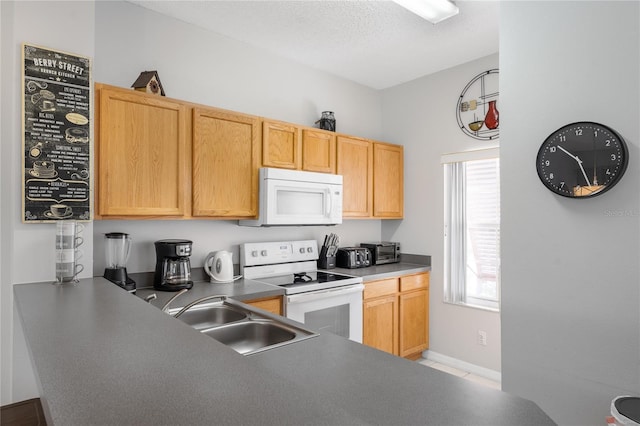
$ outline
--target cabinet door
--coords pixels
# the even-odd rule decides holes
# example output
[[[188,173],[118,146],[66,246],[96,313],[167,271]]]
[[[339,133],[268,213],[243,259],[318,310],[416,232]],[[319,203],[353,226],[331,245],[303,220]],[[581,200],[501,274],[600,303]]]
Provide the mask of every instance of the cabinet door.
[[[295,126],[284,123],[269,121],[263,121],[263,139],[262,143],[263,157],[262,165],[266,167],[270,167],[296,169],[300,169],[300,159],[299,136],[298,138],[299,129]]]
[[[162,97],[127,90],[98,87],[98,117],[96,149],[98,170],[97,176],[98,214],[102,216],[184,216],[188,187],[186,123],[186,107],[179,102]]]
[[[397,355],[398,351],[398,300],[396,295],[372,299],[363,301],[363,344]]]
[[[337,174],[343,175],[343,217],[370,217],[372,213],[373,199],[372,191],[373,173],[373,150],[371,142],[366,140],[343,136],[337,136]]]
[[[428,318],[429,302],[429,292],[425,289],[399,294],[399,321],[400,331],[399,354],[401,357],[412,356],[416,358],[420,357],[421,352],[428,348],[428,344],[429,322]]]
[[[195,108],[193,112],[193,175],[193,216],[203,216],[232,218],[257,217],[258,175],[260,152],[259,118],[221,110],[205,108]]]
[[[336,146],[335,135],[320,131],[305,129],[302,132],[302,169],[308,171],[328,173],[335,173],[336,167]]]
[[[373,212],[374,217],[387,218],[403,218],[403,147],[398,145],[394,145],[379,143],[374,143],[374,152],[373,157],[374,166],[373,191],[374,195]]]

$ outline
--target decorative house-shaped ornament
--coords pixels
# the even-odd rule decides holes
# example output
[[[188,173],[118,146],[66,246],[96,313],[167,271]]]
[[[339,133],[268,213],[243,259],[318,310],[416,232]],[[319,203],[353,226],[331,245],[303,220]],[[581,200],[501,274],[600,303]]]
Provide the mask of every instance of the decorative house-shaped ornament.
[[[165,97],[165,93],[160,81],[157,71],[143,71],[139,76],[135,82],[130,86],[136,90],[152,94],[160,95]]]

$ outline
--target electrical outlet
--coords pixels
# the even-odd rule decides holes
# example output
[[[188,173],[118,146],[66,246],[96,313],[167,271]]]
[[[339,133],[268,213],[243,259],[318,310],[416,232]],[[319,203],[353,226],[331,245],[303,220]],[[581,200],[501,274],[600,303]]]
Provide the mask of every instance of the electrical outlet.
[[[487,344],[487,335],[486,331],[482,330],[478,330],[478,344],[484,346],[488,345]]]

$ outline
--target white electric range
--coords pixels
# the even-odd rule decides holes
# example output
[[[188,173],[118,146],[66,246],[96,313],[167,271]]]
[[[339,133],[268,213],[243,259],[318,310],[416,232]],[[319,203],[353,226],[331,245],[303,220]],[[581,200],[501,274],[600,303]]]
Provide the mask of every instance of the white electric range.
[[[318,247],[316,240],[246,243],[240,245],[240,267],[244,278],[283,288],[285,292],[284,301],[284,309],[286,317],[300,322],[319,331],[328,331],[362,343],[362,294],[364,287],[361,277],[355,277],[317,269]]]

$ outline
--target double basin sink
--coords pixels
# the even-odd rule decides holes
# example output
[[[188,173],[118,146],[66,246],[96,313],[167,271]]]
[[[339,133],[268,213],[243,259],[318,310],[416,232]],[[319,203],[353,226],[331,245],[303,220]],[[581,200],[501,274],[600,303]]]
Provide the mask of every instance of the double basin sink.
[[[259,310],[237,301],[224,297],[212,302],[195,304],[187,309],[175,308],[168,311],[168,313],[206,335],[228,346],[243,355],[249,355],[293,343],[313,337],[318,334],[297,326],[292,322],[284,318]]]

